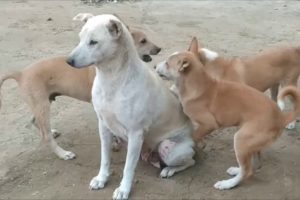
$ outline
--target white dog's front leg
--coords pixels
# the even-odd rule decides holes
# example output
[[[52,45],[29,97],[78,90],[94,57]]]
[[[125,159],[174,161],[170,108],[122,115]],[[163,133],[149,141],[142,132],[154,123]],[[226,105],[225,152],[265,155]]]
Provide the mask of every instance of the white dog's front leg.
[[[128,198],[131,188],[134,176],[135,169],[140,156],[141,151],[143,143],[143,132],[142,130],[134,132],[130,132],[128,135],[128,149],[126,159],[126,161],[123,173],[123,177],[119,187],[114,191],[113,195],[113,199],[128,199]]]
[[[99,189],[104,188],[105,185],[108,180],[110,174],[109,170],[110,164],[110,155],[112,140],[112,134],[106,126],[99,120],[99,131],[101,146],[101,158],[100,169],[98,175],[93,178],[90,183],[90,189],[94,190],[95,189]]]

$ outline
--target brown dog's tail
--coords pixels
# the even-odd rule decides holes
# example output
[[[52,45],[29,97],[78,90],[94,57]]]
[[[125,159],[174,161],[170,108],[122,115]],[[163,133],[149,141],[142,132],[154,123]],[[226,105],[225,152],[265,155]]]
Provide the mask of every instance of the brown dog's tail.
[[[294,120],[300,113],[300,93],[296,87],[294,86],[287,86],[280,91],[277,98],[277,103],[280,109],[283,110],[285,106],[284,99],[284,98],[288,96],[292,97],[293,105],[294,103],[294,108],[293,110],[286,113],[284,117],[284,124],[285,126]]]
[[[1,90],[2,84],[3,84],[5,80],[9,79],[13,79],[17,81],[18,83],[21,75],[21,72],[12,72],[14,73],[7,74],[0,77],[0,90]],[[0,109],[1,107],[1,92],[0,93]]]

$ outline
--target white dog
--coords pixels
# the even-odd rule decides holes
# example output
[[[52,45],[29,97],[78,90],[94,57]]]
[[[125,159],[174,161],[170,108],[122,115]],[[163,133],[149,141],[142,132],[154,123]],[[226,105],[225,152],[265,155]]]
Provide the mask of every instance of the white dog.
[[[109,175],[111,142],[113,134],[128,142],[128,148],[125,166],[123,173],[123,178],[118,188],[114,191],[113,199],[127,199],[130,192],[134,176],[135,169],[140,155],[143,143],[153,151],[158,152],[161,159],[166,166],[161,172],[161,177],[170,177],[176,172],[183,170],[195,163],[193,158],[194,152],[193,148],[194,143],[190,136],[193,129],[191,122],[183,113],[179,100],[170,91],[158,76],[141,61],[134,46],[133,40],[126,26],[116,17],[112,15],[99,15],[88,20],[79,34],[80,42],[70,55],[67,61],[70,65],[76,68],[80,68],[88,66],[92,64],[96,65],[96,76],[92,90],[92,101],[99,120],[99,130],[101,142],[101,164],[99,174],[90,181],[90,189],[99,189],[104,187],[108,180]]]

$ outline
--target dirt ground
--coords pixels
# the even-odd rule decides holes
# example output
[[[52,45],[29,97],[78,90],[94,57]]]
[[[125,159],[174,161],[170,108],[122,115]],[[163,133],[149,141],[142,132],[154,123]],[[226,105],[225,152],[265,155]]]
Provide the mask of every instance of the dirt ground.
[[[240,56],[255,53],[267,47],[283,45],[300,45],[300,1],[149,1],[112,3],[94,6],[84,4],[79,1],[34,1],[19,0],[17,1],[0,1],[0,73],[22,68],[38,59],[58,55],[67,55],[78,41],[78,34],[81,24],[70,21],[78,12],[105,13],[117,13],[132,27],[139,28],[146,32],[151,40],[163,47],[163,52],[148,65],[150,67],[174,51],[186,49],[192,36],[197,36],[205,46],[228,56]],[[52,105],[52,126],[58,129],[62,134],[57,140],[63,147],[76,153],[77,159],[70,161],[62,161],[41,144],[37,131],[27,126],[31,115],[28,107],[20,97],[16,82],[7,80],[2,89],[2,105],[0,119],[0,199],[109,199],[120,181],[125,159],[125,152],[112,153],[112,176],[106,188],[99,191],[90,191],[88,187],[90,179],[98,173],[99,165],[99,143],[96,117],[91,105],[66,97],[61,97]],[[232,143],[234,128],[220,131],[207,138],[207,147],[196,155],[197,165],[169,179],[160,179],[158,170],[143,162],[139,162],[136,172],[136,177],[131,196],[134,199],[300,199],[300,162],[299,158],[300,148],[300,123],[294,131],[285,131],[278,141],[263,153],[263,166],[252,178],[236,188],[228,191],[217,191],[212,186],[217,180],[228,178],[225,172],[227,168],[236,164]]]

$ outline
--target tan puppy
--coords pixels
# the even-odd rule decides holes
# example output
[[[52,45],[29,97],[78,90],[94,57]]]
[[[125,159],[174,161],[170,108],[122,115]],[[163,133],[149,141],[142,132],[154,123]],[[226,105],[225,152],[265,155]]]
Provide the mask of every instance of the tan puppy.
[[[194,37],[188,51],[173,54],[168,59],[157,66],[156,71],[161,75],[175,82],[179,90],[179,97],[182,103],[184,111],[191,119],[199,125],[199,128],[195,131],[194,136],[195,140],[199,141],[206,135],[219,128],[233,126],[238,126],[241,128],[235,133],[234,140],[234,147],[237,160],[239,167],[230,167],[226,172],[234,177],[230,179],[217,182],[214,187],[221,190],[229,189],[237,185],[252,174],[251,159],[254,154],[258,153],[265,147],[273,142],[282,132],[286,124],[294,120],[300,109],[300,92],[294,87],[290,86],[282,90],[279,95],[279,105],[282,109],[284,105],[283,101],[284,97],[288,95],[292,96],[295,103],[295,110],[286,114],[282,113],[276,104],[262,93],[248,86],[232,82],[214,79],[206,72],[203,65],[198,57],[198,46],[197,41]]]
[[[58,134],[56,130],[51,130],[50,125],[50,108],[51,102],[55,100],[55,97],[60,95],[72,97],[83,101],[90,102],[91,100],[91,90],[95,75],[95,70],[93,66],[79,70],[73,68],[66,63],[66,57],[53,57],[55,58],[50,58],[39,61],[27,67],[21,71],[5,75],[0,78],[0,88],[6,79],[15,79],[18,83],[22,96],[29,105],[33,113],[34,117],[32,121],[39,130],[43,138],[50,146],[54,153],[61,159],[67,160],[75,158],[75,154],[73,152],[67,151],[60,147],[53,138]],[[143,32],[132,29],[131,33],[136,47],[140,57],[146,62],[151,61],[151,55],[155,55],[159,53],[161,49],[149,40]],[[1,105],[1,98],[0,100],[0,107]],[[52,132],[53,134],[48,134]]]
[[[277,48],[264,51],[255,56],[239,58],[230,58],[228,59],[221,56],[217,56],[211,57],[211,54],[216,52],[207,50],[205,51],[201,50],[199,51],[201,58],[206,57],[205,68],[209,74],[215,78],[243,83],[256,89],[263,92],[270,88],[272,98],[275,102],[278,94],[279,85],[283,87],[290,85],[297,86],[297,81],[300,74],[300,47],[291,47],[289,48]],[[287,126],[288,129],[292,129],[296,126],[294,121]]]

